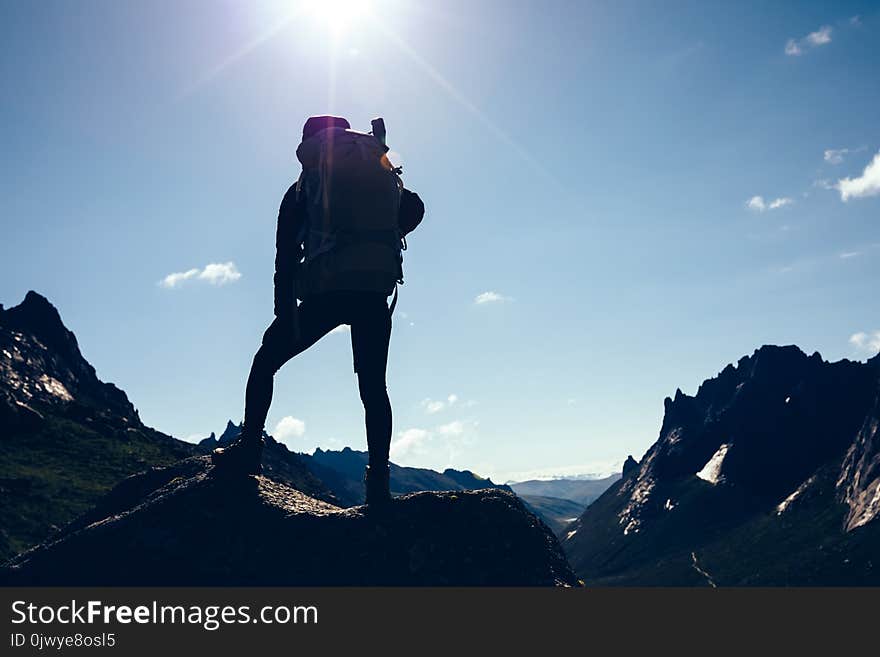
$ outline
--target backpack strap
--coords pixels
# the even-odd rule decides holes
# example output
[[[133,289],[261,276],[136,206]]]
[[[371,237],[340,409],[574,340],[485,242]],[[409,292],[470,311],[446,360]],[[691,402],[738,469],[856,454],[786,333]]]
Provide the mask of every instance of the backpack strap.
[[[398,299],[399,295],[399,284],[396,283],[393,293],[393,297],[391,302],[389,306],[389,315],[393,315],[394,310],[397,304]]]

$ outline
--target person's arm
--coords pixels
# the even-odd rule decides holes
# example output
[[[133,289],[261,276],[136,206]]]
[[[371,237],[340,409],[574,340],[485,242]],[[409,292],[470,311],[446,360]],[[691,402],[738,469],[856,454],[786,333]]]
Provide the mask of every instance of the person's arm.
[[[276,234],[276,250],[274,284],[274,314],[281,319],[291,319],[295,317],[296,306],[295,291],[295,280],[302,255],[302,246],[297,240],[304,217],[305,209],[302,202],[297,200],[295,183],[286,191],[280,206]]]
[[[421,222],[424,216],[425,210],[425,206],[418,194],[409,190],[404,188],[401,193],[399,212],[399,218],[398,222],[401,233],[405,236],[414,230]]]

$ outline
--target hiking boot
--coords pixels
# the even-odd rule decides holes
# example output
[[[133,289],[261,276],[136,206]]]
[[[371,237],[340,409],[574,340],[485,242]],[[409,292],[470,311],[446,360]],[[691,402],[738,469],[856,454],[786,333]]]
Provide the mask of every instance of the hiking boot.
[[[215,473],[219,475],[229,475],[238,476],[257,475],[262,472],[261,458],[263,447],[263,437],[251,437],[243,433],[228,446],[214,449],[211,455],[212,462],[215,467]]]
[[[372,467],[368,464],[365,469],[365,499],[368,506],[375,508],[386,507],[391,502],[390,489],[390,466],[386,465],[383,467]]]

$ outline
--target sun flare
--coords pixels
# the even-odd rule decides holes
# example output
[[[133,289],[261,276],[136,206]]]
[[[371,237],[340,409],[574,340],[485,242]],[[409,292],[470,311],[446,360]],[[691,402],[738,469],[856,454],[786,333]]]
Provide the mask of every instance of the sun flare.
[[[331,31],[338,34],[346,31],[360,19],[369,14],[371,10],[371,3],[367,0],[306,0],[305,7],[307,13]]]

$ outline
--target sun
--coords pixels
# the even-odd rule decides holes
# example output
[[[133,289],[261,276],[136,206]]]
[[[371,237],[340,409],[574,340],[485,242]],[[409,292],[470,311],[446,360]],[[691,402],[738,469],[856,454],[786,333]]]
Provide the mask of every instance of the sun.
[[[367,0],[306,0],[305,5],[306,12],[336,35],[343,33],[371,12],[371,3]]]

